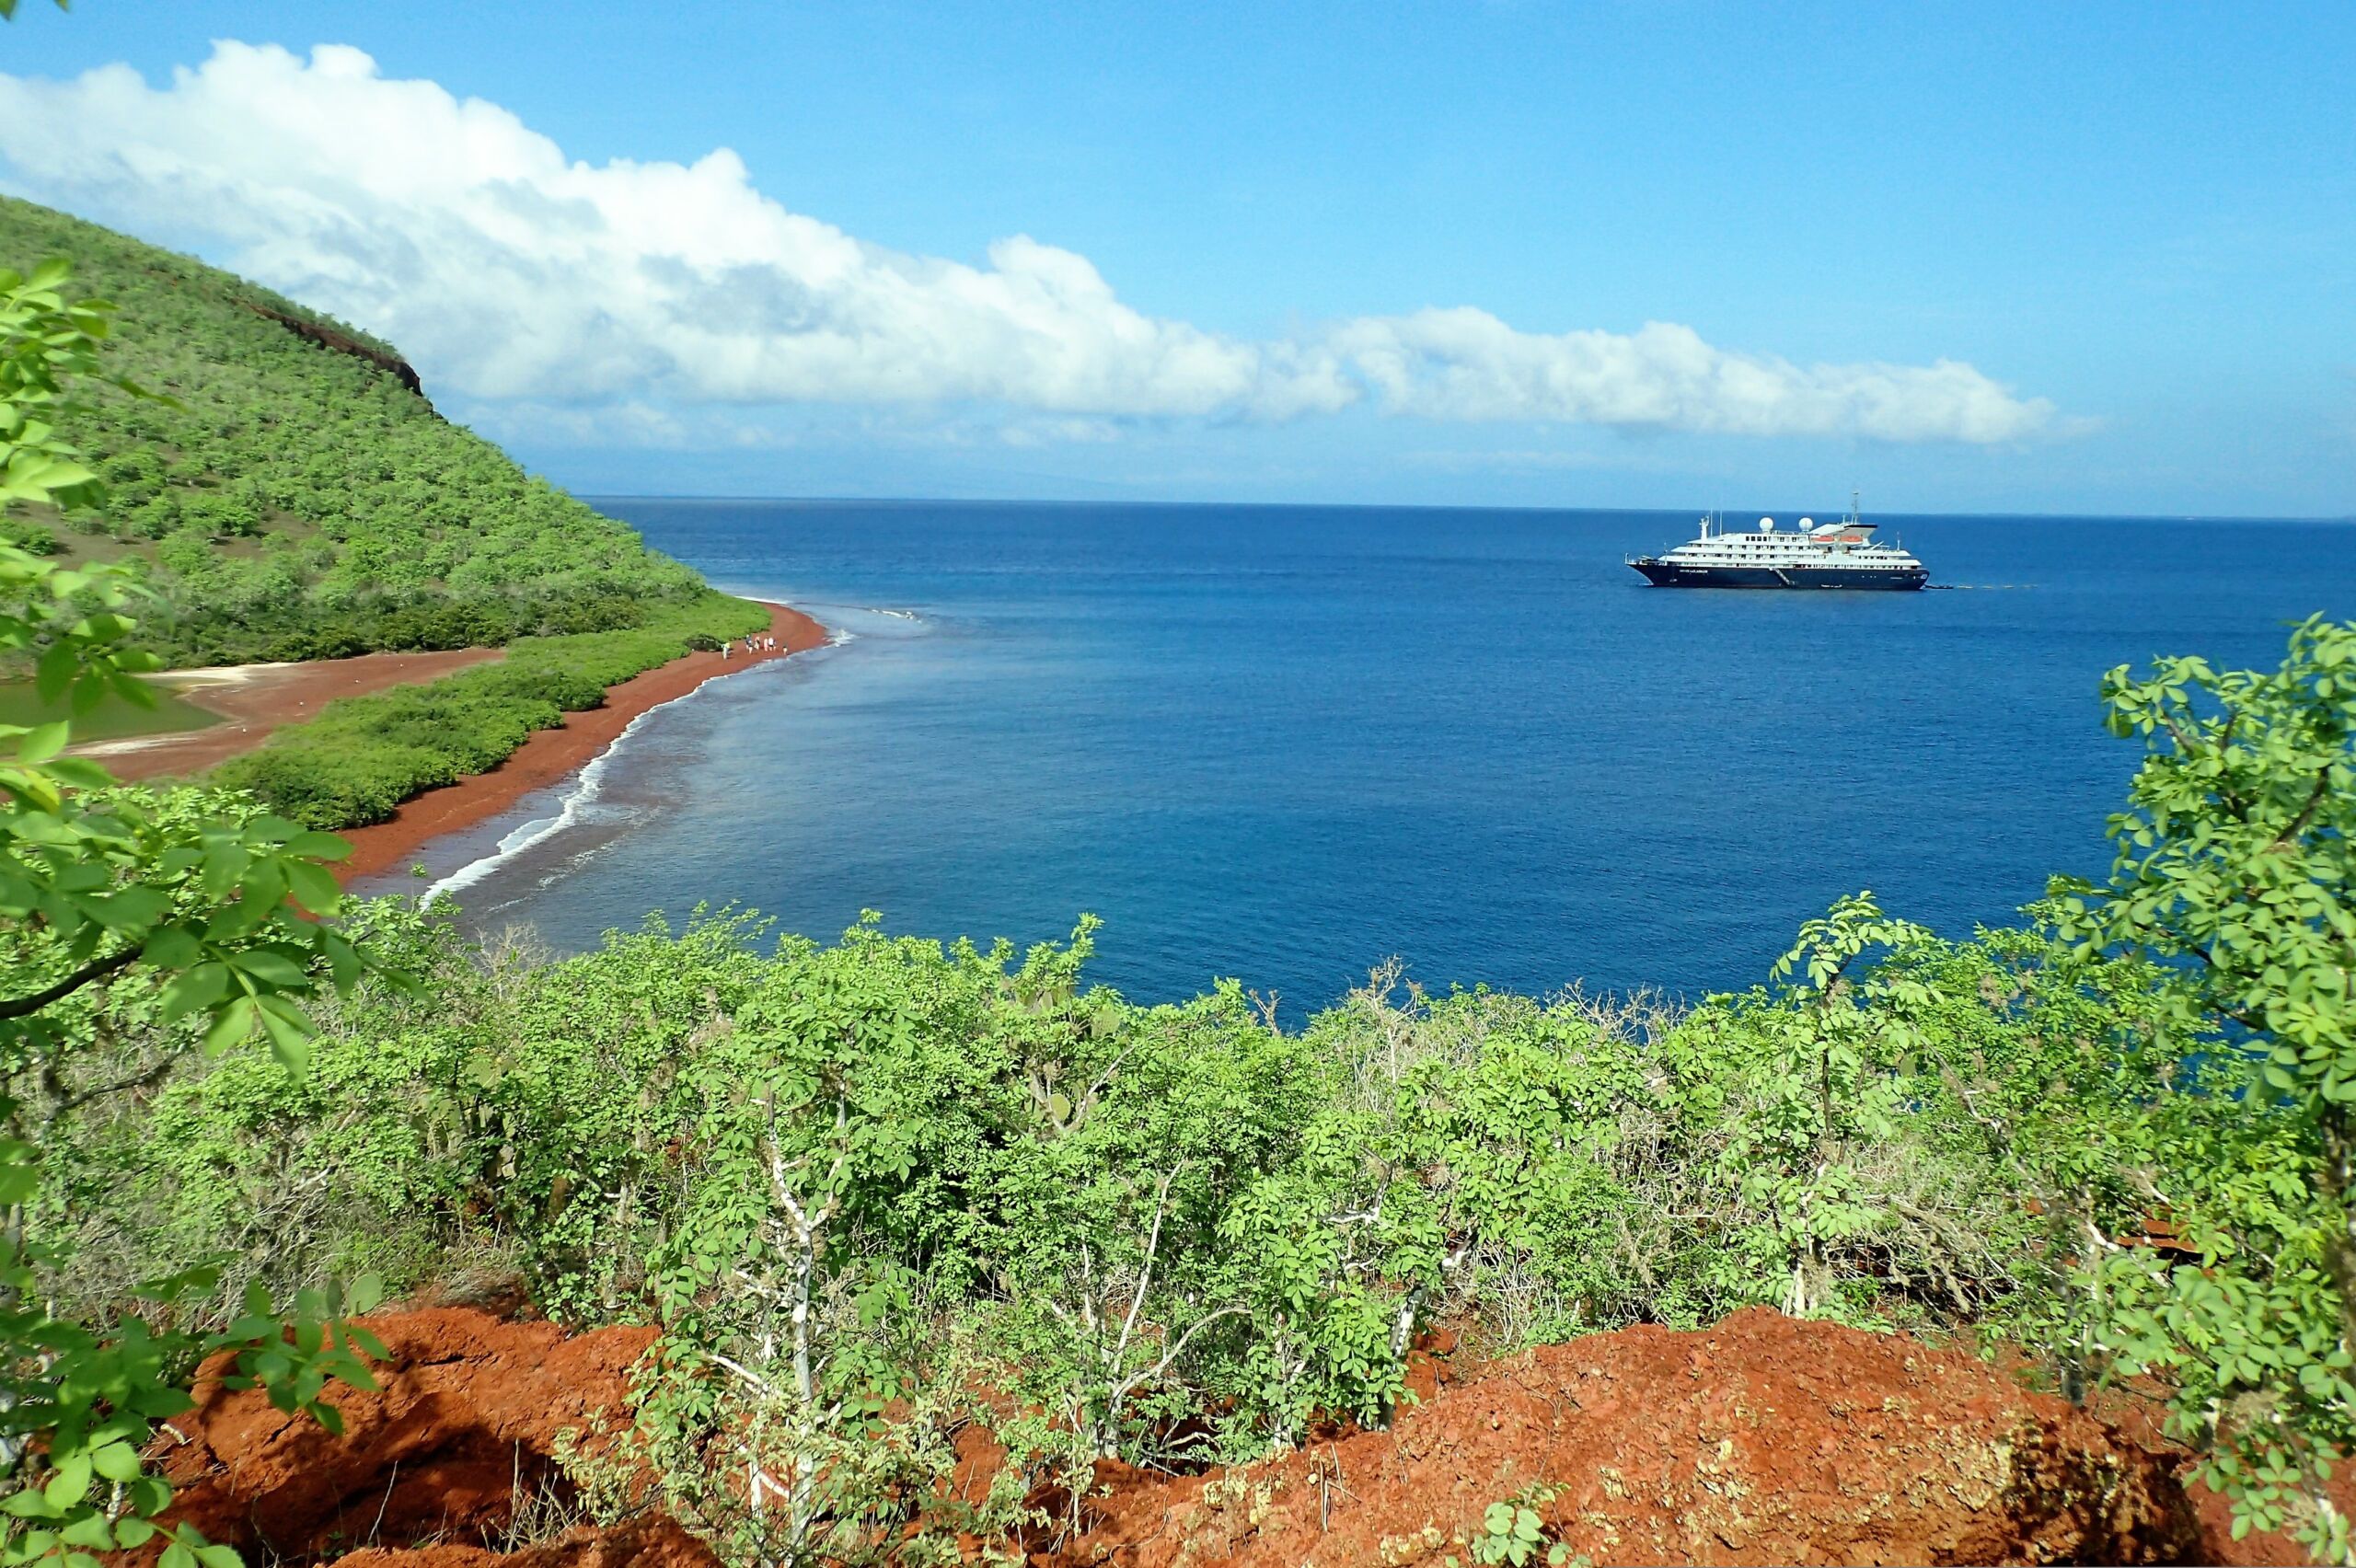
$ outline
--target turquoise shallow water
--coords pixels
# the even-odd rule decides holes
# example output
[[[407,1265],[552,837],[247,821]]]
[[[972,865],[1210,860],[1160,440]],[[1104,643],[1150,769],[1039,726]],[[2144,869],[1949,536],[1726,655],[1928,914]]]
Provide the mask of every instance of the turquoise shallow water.
[[[1871,887],[1889,908],[1957,934],[2005,918],[2055,870],[2095,872],[2137,749],[2103,732],[2095,691],[2105,668],[2169,651],[2235,664],[2279,662],[2286,623],[2315,610],[2356,617],[2356,526],[2327,524],[1996,518],[1879,518],[1955,589],[1913,594],[1738,594],[1648,589],[1621,559],[1689,536],[1684,514],[1301,508],[611,500],[599,502],[728,588],[791,599],[850,637],[838,647],[719,682],[648,717],[586,782],[430,856],[479,927],[524,926],[567,950],[646,914],[734,901],[824,937],[875,907],[895,930],[1030,940],[1066,934],[1082,909],[1104,917],[1096,976],[1143,1000],[1189,996],[1222,974],[1282,995],[1288,1013],[1323,1004],[1392,953],[1422,982],[1706,991],[1760,979],[1801,921],[1841,894]]]

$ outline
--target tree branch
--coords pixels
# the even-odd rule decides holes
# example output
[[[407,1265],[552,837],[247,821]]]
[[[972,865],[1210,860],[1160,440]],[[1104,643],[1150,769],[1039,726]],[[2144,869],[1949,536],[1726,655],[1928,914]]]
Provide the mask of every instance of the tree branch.
[[[1183,1353],[1185,1347],[1200,1330],[1223,1318],[1246,1314],[1247,1309],[1242,1306],[1229,1306],[1218,1309],[1198,1320],[1186,1330],[1158,1363],[1133,1375],[1116,1387],[1116,1396],[1123,1400],[1130,1393],[1167,1370]]]
[[[2327,795],[2330,780],[2331,766],[2327,764],[2317,775],[2314,788],[2306,802],[2289,824],[2284,827],[2269,849],[2287,847],[2308,823]]]
[[[133,947],[89,963],[65,978],[40,991],[8,1001],[0,1001],[0,1019],[20,1018],[34,1013],[92,983],[127,967],[139,959],[142,949]]]
[[[763,1395],[775,1399],[783,1399],[783,1391],[773,1383],[727,1355],[716,1352],[711,1354],[714,1363],[739,1378]]]
[[[1181,1160],[1161,1179],[1157,1194],[1155,1213],[1136,1292],[1123,1323],[1112,1360],[1112,1372],[1117,1373],[1150,1286],[1160,1231],[1166,1214],[1169,1191],[1185,1163]]]
[[[70,1112],[97,1100],[120,1092],[150,1087],[163,1079],[177,1064],[167,1057],[144,1071],[107,1085],[63,1097],[49,1113],[47,1124],[53,1125]]]

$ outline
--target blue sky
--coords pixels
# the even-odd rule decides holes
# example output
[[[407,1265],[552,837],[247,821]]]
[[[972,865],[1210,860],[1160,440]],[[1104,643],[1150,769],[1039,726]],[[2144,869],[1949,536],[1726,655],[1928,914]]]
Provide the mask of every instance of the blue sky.
[[[2356,6],[1563,5],[1059,6],[228,4],[204,0],[80,0],[69,17],[27,5],[0,42],[0,184],[247,271],[400,341],[443,403],[564,483],[596,490],[1620,505],[1830,505],[1856,484],[1882,509],[2340,515],[2356,504]],[[216,39],[292,52],[215,55]],[[138,80],[82,75],[120,61]]]

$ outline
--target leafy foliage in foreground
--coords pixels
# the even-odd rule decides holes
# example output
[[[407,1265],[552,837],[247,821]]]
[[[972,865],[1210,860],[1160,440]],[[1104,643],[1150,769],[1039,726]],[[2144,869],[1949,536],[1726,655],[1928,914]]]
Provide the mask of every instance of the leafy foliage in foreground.
[[[960,1423],[997,1420],[946,1367],[982,1361],[1012,1403],[1045,1414],[1022,1450],[1069,1470],[1103,1453],[1163,1463],[1245,1456],[1299,1437],[1320,1412],[1382,1421],[1400,1400],[1406,1351],[1432,1320],[1472,1321],[1494,1349],[1645,1320],[1698,1325],[1747,1304],[1784,1304],[1797,1273],[1821,1312],[1879,1326],[2045,1325],[2060,1313],[2060,1176],[2050,1157],[2128,1093],[2119,1040],[2150,1025],[2119,1006],[2149,980],[2131,961],[2084,962],[2034,931],[1957,945],[1915,934],[1875,974],[1914,990],[1912,1054],[1876,1114],[1820,1124],[1821,996],[1764,989],[1687,1013],[1473,992],[1427,997],[1382,977],[1298,1033],[1276,1030],[1234,985],[1180,1006],[1138,1008],[1082,981],[1090,934],[1025,954],[892,938],[866,924],[827,948],[790,937],[769,953],[743,917],[615,937],[602,951],[549,964],[504,956],[481,968],[443,921],[380,904],[354,928],[403,966],[431,973],[430,999],[370,989],[332,1009],[305,1081],[243,1055],[75,1124],[78,1159],[46,1199],[62,1220],[114,1193],[106,1229],[144,1241],[73,1287],[104,1300],[121,1279],[227,1251],[241,1260],[231,1279],[284,1290],[365,1267],[415,1284],[472,1257],[523,1269],[536,1300],[573,1321],[655,1317],[670,1351],[645,1388],[643,1440],[671,1457],[675,1508],[752,1557],[907,1521],[886,1505],[907,1478],[846,1494],[887,1409],[896,1465],[919,1464]],[[2095,1104],[2046,1093],[2057,1078],[2085,1082]],[[933,1437],[904,1424],[920,1394]],[[1874,1012],[1861,988],[1831,1008]]]
[[[644,548],[633,531],[522,472],[498,448],[442,419],[403,379],[391,349],[239,278],[29,202],[0,197],[0,262],[28,269],[48,258],[72,255],[79,284],[120,306],[106,350],[106,369],[165,398],[119,396],[87,382],[71,403],[36,415],[70,437],[104,491],[66,488],[0,521],[0,541],[36,553],[134,561],[162,597],[143,620],[145,644],[171,665],[334,657],[379,649],[499,645],[521,637],[642,627],[703,592],[693,571]]]
[[[217,1277],[206,1263],[119,1286],[101,1309],[61,1315],[52,1286],[71,1251],[34,1213],[61,1116],[138,1085],[83,1078],[97,1044],[88,1021],[115,1014],[118,991],[140,991],[143,1031],[160,1060],[148,1083],[193,1046],[218,1055],[261,1027],[281,1064],[300,1064],[314,1027],[302,1004],[329,983],[347,991],[372,962],[327,923],[299,917],[293,899],[330,915],[341,900],[322,862],[343,854],[343,844],[249,807],[206,813],[191,799],[119,792],[95,764],[62,759],[71,721],[34,725],[0,726],[0,1561],[96,1568],[96,1552],[156,1545],[169,1568],[235,1563],[190,1528],[156,1523],[170,1493],[141,1458],[159,1423],[188,1408],[187,1379],[198,1357],[227,1351],[233,1384],[265,1387],[282,1409],[316,1411],[327,1378],[368,1379],[354,1352],[372,1343],[340,1325],[329,1293],[303,1292],[290,1325],[258,1286],[210,1331],[150,1321]],[[154,660],[128,647],[135,587],[119,567],[70,571],[19,549],[0,546],[0,651],[33,663],[41,697],[86,710],[102,698],[144,698],[135,675]],[[105,306],[62,297],[63,268],[28,278],[0,275],[0,439],[8,500],[100,493],[96,480],[41,418],[72,376],[91,368]]]
[[[2280,671],[2216,673],[2199,658],[2164,659],[2144,680],[2116,669],[2104,683],[2114,732],[2144,738],[2150,753],[2111,831],[2120,851],[2108,889],[2070,889],[2064,923],[2087,951],[2127,946],[2159,956],[2152,998],[2171,1034],[2189,1043],[2178,1068],[2199,1090],[2142,1105],[2134,1135],[2161,1154],[2148,1196],[2165,1208],[2198,1263],[2169,1268],[2114,1248],[2095,1272],[2121,1367],[2162,1369],[2177,1390],[2174,1428],[2210,1453],[2205,1475],[2239,1502],[2237,1528],[2300,1521],[2309,1544],[2330,1562],[2350,1557],[2350,1521],[2331,1505],[2321,1484],[2339,1458],[2356,1452],[2356,628],[2315,618],[2297,628]]]

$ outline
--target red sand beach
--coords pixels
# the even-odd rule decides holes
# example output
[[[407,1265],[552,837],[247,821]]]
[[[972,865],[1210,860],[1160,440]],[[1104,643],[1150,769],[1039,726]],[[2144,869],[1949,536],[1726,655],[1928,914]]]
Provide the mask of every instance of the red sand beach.
[[[331,700],[429,681],[503,657],[502,649],[479,648],[440,651],[378,652],[340,660],[233,666],[171,673],[158,679],[187,702],[221,716],[224,721],[205,728],[106,742],[75,748],[75,754],[100,761],[119,778],[133,780],[193,776],[259,746],[276,728],[311,719]]]
[[[422,793],[403,804],[384,823],[344,832],[354,851],[336,870],[345,882],[398,867],[431,839],[477,824],[508,810],[525,796],[554,784],[587,764],[612,744],[633,720],[653,708],[687,694],[705,681],[760,663],[818,648],[828,640],[827,629],[806,615],[782,605],[772,605],[768,633],[779,642],[776,651],[747,656],[740,650],[732,658],[710,652],[689,653],[608,689],[601,708],[567,715],[560,728],[534,732],[517,751],[492,770]]]

